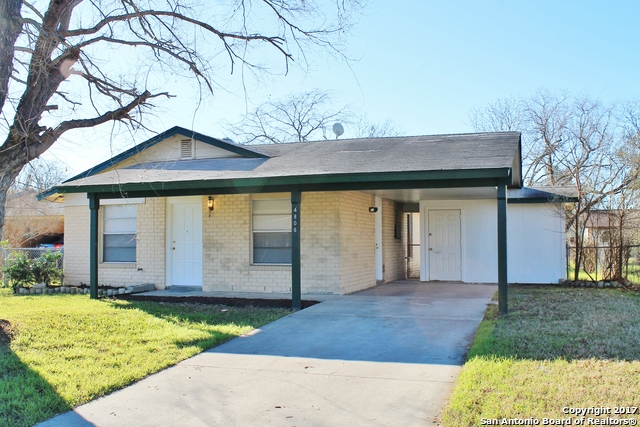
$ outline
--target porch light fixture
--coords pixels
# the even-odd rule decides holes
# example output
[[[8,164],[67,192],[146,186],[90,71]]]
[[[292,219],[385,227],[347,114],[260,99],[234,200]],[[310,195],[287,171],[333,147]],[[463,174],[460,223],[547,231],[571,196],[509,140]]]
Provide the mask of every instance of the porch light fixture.
[[[372,213],[376,213],[378,211],[378,207],[374,207],[376,206],[373,207],[369,207],[369,212]]]
[[[208,196],[207,203],[207,207],[209,211],[209,218],[211,215],[211,213],[214,209],[214,200],[212,196]]]

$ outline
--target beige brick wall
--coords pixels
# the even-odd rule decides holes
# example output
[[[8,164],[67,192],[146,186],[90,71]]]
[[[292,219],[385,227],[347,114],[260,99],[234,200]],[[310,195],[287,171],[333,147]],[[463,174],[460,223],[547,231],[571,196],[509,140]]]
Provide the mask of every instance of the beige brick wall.
[[[263,292],[290,292],[291,276],[291,267],[276,265],[251,265],[251,195],[223,195],[215,197],[214,210],[211,217],[205,216],[203,220],[203,291]]]
[[[65,234],[64,263],[64,282],[68,285],[77,285],[89,282],[89,242],[90,220],[89,210],[88,206],[70,206],[65,208],[64,218]]]
[[[401,279],[405,279],[406,273],[405,246],[402,239],[402,214],[399,215],[400,223],[400,233],[399,238],[395,238],[395,214],[396,204],[393,200],[383,199],[382,208],[382,232],[383,254],[383,267],[384,281],[388,282]]]
[[[154,283],[158,289],[164,289],[165,282],[165,198],[147,198],[145,204],[137,204],[137,234],[136,263],[99,263],[98,278],[98,283],[111,286],[132,285],[146,283]],[[88,206],[66,206],[65,211],[65,233],[64,282],[69,285],[77,285],[81,283],[89,284],[89,235],[90,213]],[[102,209],[100,213],[99,230],[101,229]]]
[[[291,265],[251,265],[252,244],[251,211],[251,195],[222,195],[215,197],[214,211],[210,218],[206,215],[203,222],[204,269],[203,280],[203,291],[265,292],[282,293],[291,293]],[[339,293],[339,251],[339,242],[337,226],[338,220],[338,202],[332,193],[303,193],[301,208],[301,245],[302,293]],[[278,198],[290,198],[289,194],[271,196]]]
[[[340,293],[340,271],[341,267],[340,246],[340,193],[332,192],[320,192],[316,193],[303,193],[301,208],[301,274],[302,292],[317,293]]]
[[[349,293],[375,286],[375,216],[367,210],[374,205],[374,195],[358,192],[344,192],[339,194],[340,206],[340,293]]]
[[[136,269],[142,269],[131,276],[130,280],[132,284],[146,283],[154,283],[157,289],[164,289],[166,280],[165,266],[166,262],[166,198],[147,198],[145,204],[138,205],[137,226],[138,231],[136,256],[137,258]],[[107,265],[103,263],[103,267]]]

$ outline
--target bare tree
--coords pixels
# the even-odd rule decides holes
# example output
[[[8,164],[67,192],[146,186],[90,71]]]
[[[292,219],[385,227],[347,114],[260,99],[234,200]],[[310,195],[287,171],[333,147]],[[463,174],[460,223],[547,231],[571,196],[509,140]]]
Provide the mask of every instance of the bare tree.
[[[471,123],[476,131],[490,132],[499,131],[519,131],[523,133],[524,143],[522,148],[523,164],[523,175],[526,185],[561,185],[568,177],[558,176],[558,158],[563,140],[563,133],[566,129],[570,109],[568,105],[569,101],[566,95],[556,96],[544,90],[540,90],[529,99],[510,98],[498,100],[482,108],[472,110],[470,114]]]
[[[36,158],[24,167],[12,184],[11,190],[19,191],[28,190],[42,192],[60,183],[69,177],[67,170],[58,163],[47,161],[42,158]]]
[[[60,204],[47,201],[37,201],[38,191],[30,188],[12,189],[7,193],[5,223],[3,229],[2,240],[8,241],[10,247],[32,247],[41,242],[42,238],[59,239],[64,233],[64,220],[63,215],[64,207]]]
[[[606,205],[607,201],[619,197],[637,181],[640,168],[637,140],[629,136],[629,120],[620,120],[619,105],[606,105],[586,97],[581,98],[550,94],[546,91],[541,91],[529,99],[511,99],[499,101],[484,108],[472,112],[471,119],[477,131],[520,130],[523,134],[523,178],[526,185],[571,185],[576,187],[578,200],[573,209],[568,211],[566,217],[566,226],[574,235],[576,249],[573,261],[575,266],[575,280],[584,261],[584,241],[585,225],[592,210]]]
[[[395,122],[391,118],[387,118],[381,121],[375,122],[370,120],[363,116],[356,124],[356,137],[361,138],[388,137],[400,136],[404,134],[403,129]]]
[[[306,0],[241,0],[208,4],[206,9],[187,4],[188,0],[54,0],[32,3],[26,0],[1,0],[0,5],[0,118],[5,136],[0,151],[0,227],[4,222],[4,207],[7,190],[25,165],[45,152],[67,131],[91,127],[110,122],[122,122],[142,127],[142,114],[155,98],[171,96],[153,79],[159,75],[193,76],[207,91],[213,91],[222,65],[232,72],[239,66],[245,71],[257,73],[270,69],[275,60],[284,65],[280,70],[286,72],[294,59],[305,61],[304,51],[313,46],[340,56],[341,42],[359,9],[359,0],[338,1],[329,6]]]
[[[348,116],[348,105],[336,109],[333,105],[333,99],[328,91],[313,90],[307,92],[291,95],[283,99],[267,101],[259,105],[255,110],[244,117],[238,124],[228,125],[228,130],[234,135],[233,139],[240,143],[246,144],[304,142],[322,139],[328,139],[327,130],[337,121],[344,121]]]
[[[354,128],[355,137],[362,138],[399,136],[403,133],[402,129],[390,118],[377,122],[369,120],[366,116],[355,113],[349,105],[335,106],[335,102],[330,92],[317,90],[295,94],[279,100],[271,100],[261,104],[253,111],[236,124],[230,124],[226,127],[236,141],[244,144],[302,142],[333,138],[331,131],[332,126],[336,121]]]
[[[483,107],[475,108],[470,111],[469,116],[471,126],[477,131],[482,132],[522,131],[526,123],[523,100],[513,97],[511,98],[499,99]]]

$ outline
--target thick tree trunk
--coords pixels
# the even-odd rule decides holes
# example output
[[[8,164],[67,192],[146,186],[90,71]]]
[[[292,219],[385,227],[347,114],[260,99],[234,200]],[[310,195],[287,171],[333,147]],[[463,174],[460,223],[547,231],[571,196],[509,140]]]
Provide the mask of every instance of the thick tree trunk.
[[[21,18],[20,11],[22,3],[20,0],[2,0],[0,3],[0,100],[0,111],[2,111],[7,97],[10,77],[13,71],[14,46],[21,30]]]
[[[1,237],[4,226],[5,214],[5,204],[8,190],[26,163],[19,158],[25,156],[14,156],[12,158],[4,152],[0,157],[0,164],[2,164],[2,172],[0,175],[0,235]],[[15,150],[11,150],[11,151],[15,152]]]
[[[577,281],[579,277],[579,272],[581,267],[582,259],[583,243],[584,231],[580,232],[580,224],[581,204],[579,200],[576,207],[576,214],[574,222],[574,226],[576,231],[575,247],[574,270],[574,281]]]

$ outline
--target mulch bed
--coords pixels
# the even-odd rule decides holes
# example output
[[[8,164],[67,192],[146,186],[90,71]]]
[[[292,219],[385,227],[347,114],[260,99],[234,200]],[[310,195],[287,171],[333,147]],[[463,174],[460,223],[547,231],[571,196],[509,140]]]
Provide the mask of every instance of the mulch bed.
[[[234,306],[247,306],[277,308],[291,308],[292,303],[290,299],[267,299],[239,298],[214,297],[194,296],[184,297],[162,296],[149,296],[132,294],[116,295],[114,297],[125,300],[140,301],[168,302],[173,303],[195,303]],[[309,307],[318,303],[319,301],[302,300],[301,304],[303,309]]]

